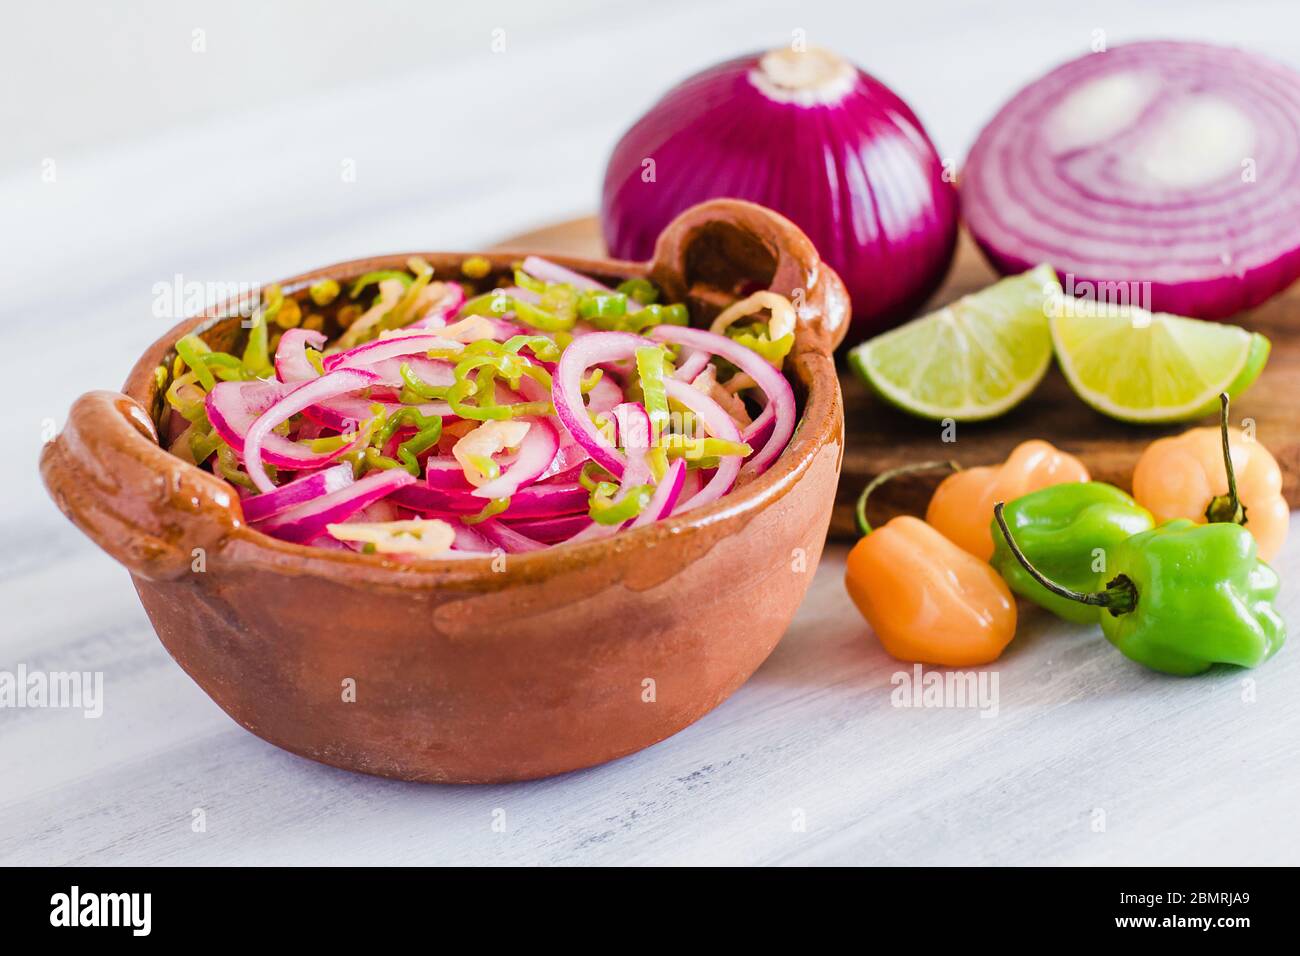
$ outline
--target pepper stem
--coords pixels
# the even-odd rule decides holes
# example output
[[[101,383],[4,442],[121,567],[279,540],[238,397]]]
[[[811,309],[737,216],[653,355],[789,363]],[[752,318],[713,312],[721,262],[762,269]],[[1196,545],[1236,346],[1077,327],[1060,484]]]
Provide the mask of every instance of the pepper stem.
[[[1231,454],[1229,427],[1229,395],[1225,392],[1220,395],[1221,408],[1220,425],[1224,463],[1228,486],[1227,494],[1213,497],[1207,507],[1205,513],[1206,521],[1210,523],[1233,523],[1244,526],[1247,520],[1245,506],[1240,502]]]
[[[947,469],[955,472],[961,470],[961,466],[955,461],[941,461],[937,460],[903,466],[885,471],[875,477],[864,489],[857,501],[855,508],[856,525],[860,534],[864,537],[872,532],[866,516],[867,499],[875,489],[896,477],[908,474]]]
[[[1004,501],[994,504],[994,516],[1000,530],[1012,554],[1030,576],[1050,592],[1062,598],[1084,604],[1106,608],[1115,616],[1131,612],[1137,607],[1138,595],[1137,590],[1131,579],[1124,575],[1119,575],[1108,583],[1104,591],[1094,592],[1080,592],[1063,586],[1049,579],[1034,567],[1015,541],[1004,517]]]

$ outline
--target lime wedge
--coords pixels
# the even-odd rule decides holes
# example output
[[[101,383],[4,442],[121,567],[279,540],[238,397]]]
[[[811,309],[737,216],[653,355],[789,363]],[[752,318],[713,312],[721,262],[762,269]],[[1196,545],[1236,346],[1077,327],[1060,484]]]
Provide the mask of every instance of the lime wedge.
[[[1099,314],[1089,314],[1086,308],[1055,314],[1049,322],[1054,346],[1063,373],[1076,393],[1093,408],[1113,418],[1133,423],[1168,423],[1199,419],[1217,411],[1221,391],[1234,398],[1253,384],[1265,365],[1270,347],[1269,339],[1236,326],[1157,313],[1130,307],[1099,310]]]
[[[1034,390],[1050,364],[1052,349],[1048,324],[1049,304],[1062,294],[1054,269],[1042,264],[1031,271],[1002,280],[985,289],[962,298],[948,306],[862,343],[849,352],[848,361],[857,374],[885,400],[907,412],[926,418],[971,421],[995,417],[1012,409]]]

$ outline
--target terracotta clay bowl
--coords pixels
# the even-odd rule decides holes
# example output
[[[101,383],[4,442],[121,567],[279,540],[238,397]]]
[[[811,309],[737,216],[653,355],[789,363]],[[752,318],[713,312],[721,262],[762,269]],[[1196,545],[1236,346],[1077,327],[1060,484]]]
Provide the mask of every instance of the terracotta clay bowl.
[[[803,407],[791,445],[769,471],[712,505],[601,541],[507,557],[399,563],[374,555],[317,549],[273,539],[247,527],[232,486],[166,452],[156,437],[163,406],[154,370],[174,360],[173,342],[191,331],[226,349],[242,334],[232,309],[184,321],[149,347],[119,393],[96,390],[76,400],[63,433],[41,453],[42,478],[62,512],[129,571],[145,609],[166,649],[209,696],[243,727],[279,747],[327,764],[377,775],[430,782],[497,782],[543,777],[601,763],[646,748],[688,726],[729,697],[768,656],[789,624],[813,577],[825,539],[842,457],[843,411],[832,355],[846,328],[850,310],[843,284],[793,223],[757,205],[722,199],[688,209],[663,232],[651,263],[550,257],[571,268],[610,281],[649,275],[702,326],[724,305],[757,288],[770,288],[803,303],[794,352],[786,364]],[[402,267],[407,253],[332,265],[281,283],[290,295],[321,277],[347,280],[371,269]],[[422,253],[440,275],[457,275],[467,254]],[[503,275],[519,253],[479,252]]]

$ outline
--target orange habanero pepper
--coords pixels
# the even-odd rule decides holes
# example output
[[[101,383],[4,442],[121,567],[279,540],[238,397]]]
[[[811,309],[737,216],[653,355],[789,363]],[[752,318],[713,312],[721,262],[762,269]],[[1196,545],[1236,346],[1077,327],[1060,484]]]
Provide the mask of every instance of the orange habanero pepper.
[[[1200,523],[1221,521],[1241,524],[1254,535],[1261,560],[1270,561],[1279,553],[1289,530],[1290,510],[1282,494],[1282,478],[1279,466],[1267,448],[1228,426],[1229,399],[1221,394],[1221,420],[1218,428],[1204,427],[1154,441],[1142,452],[1133,475],[1133,498],[1152,513],[1158,524],[1182,517]]]
[[[983,665],[996,659],[1015,634],[1016,604],[1006,583],[990,565],[971,556],[925,522],[910,516],[898,516],[873,531],[865,520],[866,499],[881,478],[868,485],[857,503],[858,526],[863,535],[847,557],[845,583],[848,593],[889,654],[901,660],[947,666]]]
[[[1035,439],[1018,444],[1003,465],[974,467],[957,471],[943,480],[936,489],[927,508],[926,520],[950,540],[984,562],[990,561],[994,551],[991,529],[994,503],[998,501],[1012,501],[1029,493],[1052,485],[1089,481],[1089,472],[1076,457],[1057,449],[1048,442]]]

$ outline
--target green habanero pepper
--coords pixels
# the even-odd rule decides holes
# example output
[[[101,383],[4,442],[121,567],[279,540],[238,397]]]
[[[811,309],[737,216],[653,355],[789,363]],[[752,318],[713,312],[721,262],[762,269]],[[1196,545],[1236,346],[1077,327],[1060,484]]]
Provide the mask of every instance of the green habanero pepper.
[[[1077,591],[1096,591],[1107,581],[1106,563],[1114,547],[1129,537],[1154,528],[1153,516],[1117,487],[1099,482],[1070,482],[1043,488],[1011,501],[1005,508],[1006,518],[1022,551],[1041,572],[1055,581]],[[1013,591],[1066,620],[1081,623],[1096,623],[1097,608],[1059,597],[1038,583],[1018,562],[993,521],[991,529],[995,547],[991,562]]]
[[[1285,641],[1285,623],[1273,605],[1280,585],[1276,573],[1258,558],[1256,541],[1247,529],[1232,523],[1197,524],[1183,518],[1131,537],[1112,547],[1108,564],[1113,577],[1100,591],[1080,592],[1063,587],[1035,569],[1017,545],[1004,517],[1004,503],[995,504],[995,521],[1014,556],[1036,581],[1058,596],[1098,608],[1099,623],[1106,638],[1127,657],[1152,669],[1180,676],[1196,675],[1221,662],[1251,668],[1270,658]]]

